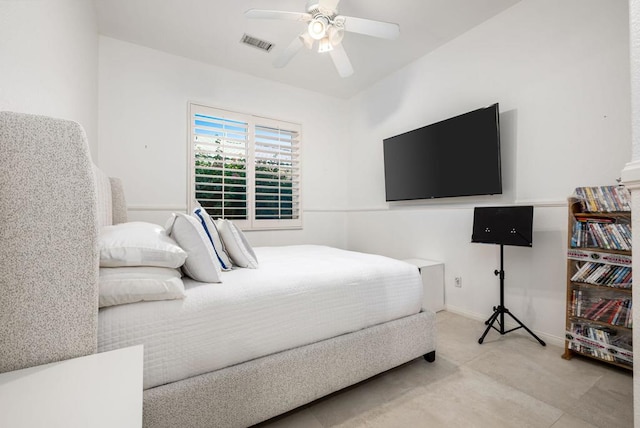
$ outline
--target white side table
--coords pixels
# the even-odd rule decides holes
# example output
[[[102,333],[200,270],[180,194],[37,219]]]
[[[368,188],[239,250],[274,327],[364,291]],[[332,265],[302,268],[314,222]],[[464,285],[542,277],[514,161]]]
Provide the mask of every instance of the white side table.
[[[0,427],[25,428],[51,427],[70,428],[114,428],[138,428],[142,427],[143,365],[143,347],[142,345],[91,355],[0,374]]]
[[[418,267],[422,277],[424,291],[424,295],[422,309],[429,309],[435,312],[444,310],[444,263],[438,261],[419,259],[406,259],[405,262],[412,264]]]

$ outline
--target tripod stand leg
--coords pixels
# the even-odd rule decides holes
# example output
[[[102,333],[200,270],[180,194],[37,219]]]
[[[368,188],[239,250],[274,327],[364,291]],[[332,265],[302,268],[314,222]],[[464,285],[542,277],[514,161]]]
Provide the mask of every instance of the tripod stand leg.
[[[496,307],[494,307],[494,311],[490,317],[484,322],[485,325],[489,325],[495,317],[495,313]]]
[[[543,346],[546,346],[546,343],[542,340],[535,334],[525,325],[510,312],[507,309],[506,313],[508,314],[523,328],[532,336]]]
[[[500,312],[494,309],[494,313],[491,316],[485,323],[487,327],[482,335],[478,341],[479,344],[482,344],[485,338],[489,331],[492,327],[494,322],[497,320],[499,313]]]

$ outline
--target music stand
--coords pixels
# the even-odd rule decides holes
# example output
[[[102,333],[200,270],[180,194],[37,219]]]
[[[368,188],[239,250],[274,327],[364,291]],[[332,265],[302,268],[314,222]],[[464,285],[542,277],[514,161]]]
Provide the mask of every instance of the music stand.
[[[509,206],[507,207],[475,207],[474,212],[474,218],[472,238],[472,242],[479,243],[500,244],[500,270],[495,270],[494,274],[500,278],[500,302],[498,306],[494,306],[492,315],[484,322],[487,327],[477,343],[482,344],[487,333],[492,328],[502,335],[518,329],[523,328],[543,346],[547,345],[504,306],[504,245],[532,247],[532,232],[533,206]],[[517,322],[519,326],[505,331],[504,314],[507,314]],[[497,321],[499,329],[494,326]]]

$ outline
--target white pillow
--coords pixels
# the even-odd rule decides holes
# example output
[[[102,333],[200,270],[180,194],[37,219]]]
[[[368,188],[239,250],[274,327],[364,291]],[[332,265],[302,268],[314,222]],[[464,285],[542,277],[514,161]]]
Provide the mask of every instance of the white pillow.
[[[231,270],[232,264],[226,251],[217,229],[215,225],[207,211],[201,207],[194,208],[193,214],[198,220],[209,238],[214,248],[217,258],[222,270]]]
[[[184,286],[179,269],[158,267],[120,267],[116,268],[99,268],[99,307],[104,307],[137,302],[146,301],[181,299],[185,297]]]
[[[247,239],[241,230],[234,225],[231,221],[224,219],[217,219],[216,225],[228,252],[231,258],[235,264],[241,267],[256,269],[258,268],[258,263],[257,258]]]
[[[216,256],[214,248],[199,222],[196,218],[180,213],[173,213],[167,224],[167,231],[172,238],[187,252],[188,256],[182,268],[184,273],[188,276],[197,281],[212,283],[216,282],[221,282],[221,268]]]
[[[106,226],[101,229],[99,240],[100,260],[100,267],[150,266],[176,268],[183,264],[187,256],[186,252],[181,249],[172,238],[167,235],[164,228],[158,225],[144,222],[129,222],[110,226]]]

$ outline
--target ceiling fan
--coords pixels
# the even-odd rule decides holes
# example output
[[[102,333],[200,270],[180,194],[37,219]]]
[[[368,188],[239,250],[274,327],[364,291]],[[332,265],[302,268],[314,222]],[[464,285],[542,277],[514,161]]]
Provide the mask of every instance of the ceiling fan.
[[[307,26],[306,30],[296,37],[274,62],[274,66],[280,68],[285,66],[303,46],[312,49],[316,41],[318,42],[318,52],[329,52],[336,69],[341,77],[347,77],[353,74],[353,68],[341,42],[345,32],[357,33],[385,39],[396,39],[400,33],[399,25],[397,24],[339,15],[337,7],[340,0],[308,0],[306,7],[306,12],[289,12],[285,11],[250,9],[245,12],[246,18],[290,20],[304,22]]]

